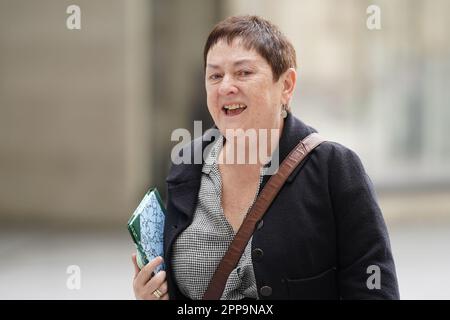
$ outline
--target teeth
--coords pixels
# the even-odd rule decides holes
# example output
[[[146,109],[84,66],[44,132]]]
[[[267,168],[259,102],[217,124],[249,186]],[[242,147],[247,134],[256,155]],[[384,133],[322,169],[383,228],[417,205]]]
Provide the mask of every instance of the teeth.
[[[233,104],[231,105],[225,105],[224,108],[230,110],[234,110],[240,108],[244,108],[247,106],[240,104]]]

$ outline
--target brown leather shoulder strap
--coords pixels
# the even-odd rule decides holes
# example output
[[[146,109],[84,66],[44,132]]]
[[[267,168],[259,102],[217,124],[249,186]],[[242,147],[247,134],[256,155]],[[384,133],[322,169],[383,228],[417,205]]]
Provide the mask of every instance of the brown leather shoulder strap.
[[[204,300],[219,300],[221,297],[230,273],[236,267],[243,252],[255,229],[256,224],[263,216],[282,187],[289,176],[313,149],[325,141],[318,133],[312,133],[300,142],[289,154],[280,165],[278,172],[271,177],[260,193],[235,236],[226,253],[220,262],[215,272],[203,297]]]

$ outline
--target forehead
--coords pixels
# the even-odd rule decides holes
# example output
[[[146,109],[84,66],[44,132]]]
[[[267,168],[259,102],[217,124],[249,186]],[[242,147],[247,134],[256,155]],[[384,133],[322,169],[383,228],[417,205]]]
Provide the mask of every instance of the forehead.
[[[212,46],[208,53],[207,58],[207,68],[211,68],[220,67],[228,64],[237,65],[248,63],[258,64],[258,65],[262,63],[268,65],[264,58],[253,48],[247,49],[239,38],[235,38],[231,43],[228,43],[226,39],[220,39],[216,44]]]

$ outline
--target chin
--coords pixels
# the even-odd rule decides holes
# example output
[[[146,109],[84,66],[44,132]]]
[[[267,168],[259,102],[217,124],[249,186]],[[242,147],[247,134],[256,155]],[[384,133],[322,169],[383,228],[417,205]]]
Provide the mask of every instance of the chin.
[[[241,130],[245,131],[251,128],[244,124],[236,123],[223,123],[219,128],[223,135],[225,135],[227,129],[228,130]]]

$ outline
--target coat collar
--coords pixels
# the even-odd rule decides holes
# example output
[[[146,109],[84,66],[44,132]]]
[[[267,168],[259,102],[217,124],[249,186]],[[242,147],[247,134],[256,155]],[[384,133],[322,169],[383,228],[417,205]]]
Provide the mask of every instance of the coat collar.
[[[169,199],[176,208],[187,215],[192,216],[196,206],[201,179],[203,163],[203,156],[200,163],[195,163],[195,154],[202,154],[205,149],[215,138],[209,129],[203,136],[196,139],[181,149],[180,156],[189,154],[192,164],[179,164],[173,165],[166,180],[168,187]],[[305,137],[316,130],[308,126],[289,112],[284,124],[278,147],[275,152],[279,152],[279,164],[283,161],[292,149]],[[291,182],[297,173],[299,168],[291,174],[287,182]],[[264,177],[261,188],[262,188],[271,176],[268,175]]]
[[[283,131],[281,135],[279,143],[278,148],[275,152],[279,152],[279,164],[281,165],[282,162],[288,155],[297,144],[303,139],[310,134],[317,131],[313,128],[308,126],[300,120],[290,113],[289,113],[285,120]]]

